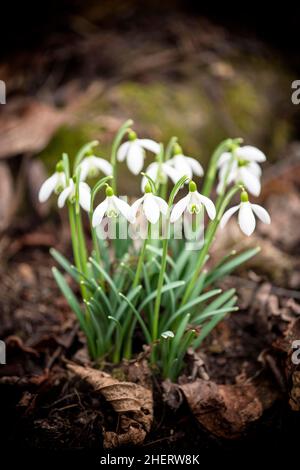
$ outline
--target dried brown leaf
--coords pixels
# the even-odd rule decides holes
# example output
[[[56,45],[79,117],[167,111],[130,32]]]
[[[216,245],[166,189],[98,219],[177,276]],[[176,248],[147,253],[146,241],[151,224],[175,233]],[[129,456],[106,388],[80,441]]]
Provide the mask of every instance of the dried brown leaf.
[[[48,105],[35,101],[27,101],[26,103],[22,102],[17,109],[13,109],[11,113],[8,112],[0,117],[0,139],[1,143],[0,152],[0,158],[5,158],[25,153],[31,152],[35,153],[40,151],[47,145],[57,128],[65,122],[66,118],[66,114]]]
[[[201,425],[205,427],[208,431],[219,437],[230,439],[238,437],[244,431],[248,425],[261,417],[264,410],[268,408],[276,399],[276,395],[267,382],[261,382],[257,384],[249,382],[243,384],[225,385],[219,385],[211,381],[206,381],[198,378],[195,382],[179,385],[186,399],[191,410]]]
[[[137,445],[141,444],[144,440],[151,427],[153,419],[153,399],[151,390],[135,383],[131,382],[119,381],[107,373],[88,367],[84,367],[74,364],[68,364],[68,369],[87,382],[108,401],[119,415],[119,428],[117,432],[104,432],[104,446],[107,448],[113,448],[122,445],[132,444]]]
[[[15,202],[13,184],[11,173],[6,163],[0,163],[0,178],[1,182],[0,189],[0,231],[4,230],[9,226],[10,222],[15,210]]]

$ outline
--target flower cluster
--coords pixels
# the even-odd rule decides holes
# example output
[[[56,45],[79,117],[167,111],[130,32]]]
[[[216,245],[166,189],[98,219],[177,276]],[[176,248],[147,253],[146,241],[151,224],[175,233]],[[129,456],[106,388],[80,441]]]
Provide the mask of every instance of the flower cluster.
[[[243,233],[250,237],[256,226],[255,216],[265,224],[270,224],[270,216],[264,208],[249,201],[248,193],[259,195],[261,187],[261,169],[259,164],[266,160],[265,155],[255,147],[241,145],[240,139],[228,139],[217,148],[210,162],[206,175],[197,159],[185,155],[176,138],[172,138],[165,151],[163,145],[149,139],[140,139],[132,129],[130,120],[121,127],[113,143],[110,162],[106,159],[95,156],[93,148],[99,143],[95,141],[84,146],[76,155],[72,173],[68,156],[66,153],[56,166],[56,172],[44,182],[39,193],[40,202],[44,202],[54,193],[58,195],[58,208],[68,207],[75,265],[69,263],[58,251],[52,250],[53,257],[79,284],[84,307],[80,305],[61,274],[55,267],[53,272],[58,284],[78,318],[81,326],[87,337],[90,354],[94,359],[107,357],[118,363],[123,357],[130,358],[133,338],[137,327],[142,331],[144,339],[151,347],[151,362],[159,365],[164,376],[175,379],[184,365],[184,356],[188,347],[199,347],[204,338],[224,315],[237,309],[234,290],[222,292],[216,288],[207,289],[215,281],[255,254],[258,250],[252,249],[228,261],[230,255],[209,270],[204,268],[218,228],[224,228],[233,214],[238,212],[238,223]],[[160,224],[161,219],[165,221],[170,235],[172,225],[186,213],[193,224],[196,217],[206,213],[208,222],[204,229],[204,243],[198,254],[187,252],[181,242],[168,236],[156,242],[151,238],[151,226]],[[119,220],[122,215],[130,224],[137,224],[139,214],[147,222],[148,236],[139,246],[119,236],[110,247],[99,236],[104,218]],[[141,174],[141,184],[143,195],[131,204],[117,196],[117,163],[125,161],[133,175]],[[93,245],[92,252],[88,252],[81,210],[88,212]],[[212,201],[211,191],[217,172],[219,177],[216,203]],[[147,153],[155,156],[153,160],[142,174]],[[240,203],[230,208],[228,206],[237,193],[240,193]],[[105,190],[105,198],[94,207],[95,200],[101,190]],[[85,181],[89,178],[96,178],[103,174],[92,188]],[[204,182],[200,192],[194,179],[204,177]],[[173,187],[167,198],[169,179]],[[186,193],[177,200],[177,196],[182,190]],[[216,296],[212,303],[207,299]]]

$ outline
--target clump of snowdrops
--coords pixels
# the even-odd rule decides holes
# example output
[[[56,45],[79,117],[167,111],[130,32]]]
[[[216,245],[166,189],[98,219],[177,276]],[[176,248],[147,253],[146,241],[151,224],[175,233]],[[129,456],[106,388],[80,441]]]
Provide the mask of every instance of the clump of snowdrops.
[[[57,163],[55,172],[41,187],[39,197],[41,202],[46,201],[52,193],[58,194],[58,208],[66,206],[68,210],[74,259],[73,263],[52,248],[51,253],[62,269],[70,275],[78,285],[81,298],[74,294],[60,271],[54,267],[53,274],[62,292],[76,315],[87,340],[90,355],[94,360],[118,363],[124,358],[130,359],[137,345],[149,344],[149,360],[154,367],[159,369],[164,377],[174,381],[183,368],[186,351],[189,347],[198,348],[209,333],[229,313],[237,310],[235,289],[223,291],[215,286],[218,281],[257,253],[259,248],[250,249],[241,253],[230,252],[213,266],[207,267],[210,250],[218,230],[223,229],[231,216],[237,212],[240,229],[249,237],[253,232],[256,224],[255,216],[264,223],[270,224],[270,218],[265,208],[249,202],[249,193],[257,196],[260,192],[261,163],[267,158],[258,148],[242,145],[241,139],[227,139],[220,144],[212,155],[206,174],[197,160],[185,155],[176,138],[172,138],[166,147],[150,139],[139,138],[132,128],[132,121],[126,121],[119,130],[112,144],[110,161],[95,155],[98,142],[94,141],[83,146],[73,160],[72,168],[67,154]],[[119,166],[124,160],[134,175],[140,175],[142,196],[131,205],[118,195],[117,185]],[[177,237],[175,228],[184,216],[198,237],[194,244],[188,243],[185,237]],[[142,173],[146,151],[153,157],[153,163]],[[113,223],[114,235],[110,241],[105,234],[105,226]],[[87,238],[83,226],[83,217],[88,217],[91,235]],[[131,236],[137,226],[144,228],[144,237]],[[240,203],[229,208],[232,198],[240,193]],[[217,176],[216,201],[212,202],[211,195]],[[97,180],[92,189],[85,181],[90,179]]]

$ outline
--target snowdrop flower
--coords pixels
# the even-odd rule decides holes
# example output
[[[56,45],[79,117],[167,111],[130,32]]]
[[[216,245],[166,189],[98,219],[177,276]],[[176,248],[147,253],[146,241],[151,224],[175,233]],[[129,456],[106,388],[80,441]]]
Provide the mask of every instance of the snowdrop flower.
[[[107,186],[106,191],[106,197],[104,201],[97,206],[93,214],[92,223],[93,227],[95,227],[101,223],[105,214],[106,214],[108,218],[117,218],[120,214],[124,216],[129,222],[132,222],[130,211],[130,206],[124,201],[114,195],[113,189],[109,186]]]
[[[91,191],[89,186],[84,182],[79,182],[78,192],[79,202],[80,206],[86,211],[89,212],[91,203]],[[75,203],[76,192],[76,187],[74,182],[72,178],[70,178],[68,186],[60,193],[58,200],[58,207],[61,208],[66,204],[67,198],[71,203]]]
[[[252,146],[243,146],[236,149],[233,154],[229,152],[224,152],[220,157],[218,162],[219,174],[219,184],[217,188],[217,192],[220,193],[223,187],[226,178],[227,176],[227,185],[233,183],[242,183],[250,193],[257,197],[260,193],[261,189],[260,176],[261,178],[261,169],[258,163],[264,162],[266,158],[265,154],[258,149]]]
[[[169,164],[174,167],[181,177],[186,175],[190,179],[192,179],[193,175],[202,176],[204,172],[201,165],[195,158],[189,157],[183,154],[182,149],[178,144],[174,144],[174,155],[172,159],[168,160],[167,164]]]
[[[89,155],[83,159],[79,165],[80,169],[80,180],[82,181],[89,177],[97,177],[100,171],[101,172],[108,176],[113,174],[113,169],[111,164],[106,160],[102,158],[93,155]]]
[[[58,162],[56,166],[56,172],[43,183],[40,189],[38,197],[41,203],[45,202],[50,197],[53,192],[59,194],[66,186],[66,179],[64,171],[62,162]]]
[[[124,161],[126,158],[128,168],[132,173],[136,175],[140,173],[144,165],[145,154],[145,150],[148,150],[157,155],[160,151],[160,145],[156,142],[150,139],[141,139],[137,138],[137,134],[132,131],[129,134],[129,141],[122,144],[119,148],[117,153],[117,157],[118,161]]]
[[[203,206],[204,206],[210,219],[213,220],[216,215],[216,210],[214,204],[210,199],[205,196],[201,195],[197,190],[197,186],[194,181],[190,181],[189,186],[189,194],[177,202],[174,206],[172,210],[170,219],[171,223],[176,222],[181,216],[186,209],[190,214],[198,214]]]
[[[161,213],[164,215],[166,215],[168,211],[168,205],[165,200],[157,196],[153,195],[151,187],[148,182],[145,187],[145,192],[144,196],[135,201],[131,207],[131,217],[135,222],[136,216],[138,211],[141,206],[144,214],[148,221],[152,224],[156,224],[158,221]]]
[[[181,174],[167,162],[152,162],[146,170],[147,175],[153,180],[156,182],[154,183],[165,184],[169,177],[175,185],[180,178],[181,178]],[[143,192],[147,184],[148,180],[145,176],[142,177],[141,188]]]
[[[264,208],[259,205],[255,204],[251,204],[249,201],[247,192],[243,191],[241,194],[241,200],[240,204],[231,208],[225,212],[221,219],[220,223],[220,227],[223,228],[234,213],[238,211],[238,222],[242,232],[249,236],[253,233],[256,225],[254,214],[265,224],[270,224],[271,222],[270,216]]]

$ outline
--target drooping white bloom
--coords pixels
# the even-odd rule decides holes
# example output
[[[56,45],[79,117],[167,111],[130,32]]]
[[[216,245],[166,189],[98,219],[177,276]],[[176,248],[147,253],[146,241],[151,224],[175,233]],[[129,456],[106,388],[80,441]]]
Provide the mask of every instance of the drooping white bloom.
[[[221,219],[220,223],[220,227],[223,228],[234,213],[238,211],[238,222],[242,232],[249,236],[253,233],[256,225],[255,214],[264,224],[271,224],[271,219],[269,213],[262,206],[255,204],[251,204],[248,199],[248,194],[244,190],[241,194],[241,200],[240,204],[231,208],[225,212]]]
[[[192,180],[193,175],[202,176],[204,172],[202,167],[200,163],[194,158],[187,156],[183,154],[182,149],[178,144],[175,144],[174,149],[174,155],[171,159],[166,162],[174,167],[180,176],[180,177],[185,176]]]
[[[165,200],[153,194],[149,183],[147,183],[145,189],[145,193],[142,197],[135,201],[131,207],[131,218],[135,221],[138,210],[142,208],[144,214],[148,221],[153,224],[156,224],[158,221],[161,213],[164,215],[166,215],[168,211],[168,205]]]
[[[113,174],[113,169],[111,164],[106,160],[102,158],[94,156],[95,155],[91,155],[84,158],[79,165],[80,169],[80,180],[83,181],[88,177],[97,177],[100,172],[101,172],[108,176]]]
[[[106,190],[106,197],[103,202],[98,205],[94,211],[92,219],[92,223],[93,227],[99,226],[102,221],[105,214],[110,218],[114,218],[119,216],[120,214],[124,216],[129,222],[132,222],[132,218],[130,212],[130,206],[126,202],[115,196],[112,188],[108,186]]]
[[[181,174],[167,162],[153,162],[147,167],[146,172],[149,177],[156,183],[163,184],[167,182],[169,177],[175,185],[180,178],[181,178]],[[141,186],[142,191],[144,191],[148,181],[145,175],[142,179]]]
[[[66,186],[66,179],[62,164],[63,163],[59,162],[56,167],[56,172],[45,181],[42,185],[39,192],[38,198],[41,203],[45,202],[50,197],[53,192],[59,194]]]
[[[250,193],[257,197],[260,193],[261,189],[260,176],[261,178],[261,169],[258,163],[264,162],[266,158],[265,154],[254,146],[243,146],[235,149],[234,153],[228,152],[224,152],[220,157],[218,161],[219,175],[219,183],[217,188],[217,192],[220,193],[223,188],[226,177],[227,179],[226,185],[233,183],[242,183]]]
[[[91,203],[91,190],[87,183],[83,182],[79,182],[78,192],[79,202],[80,206],[86,211],[89,212]],[[76,187],[74,181],[70,178],[68,186],[60,193],[58,200],[58,207],[61,208],[66,204],[67,199],[73,203],[75,202],[76,192]]]
[[[129,169],[133,174],[137,175],[142,171],[144,164],[145,154],[145,150],[148,150],[157,155],[160,151],[160,145],[156,142],[150,139],[139,139],[134,131],[129,132],[129,140],[121,145],[118,150],[117,155],[118,161],[124,161],[126,158],[127,165]]]
[[[174,206],[172,210],[170,219],[171,223],[176,222],[181,216],[186,209],[190,214],[198,214],[203,206],[204,206],[210,219],[213,220],[216,215],[216,211],[214,203],[208,198],[204,196],[197,191],[197,186],[192,180],[189,184],[189,194],[177,202]]]

